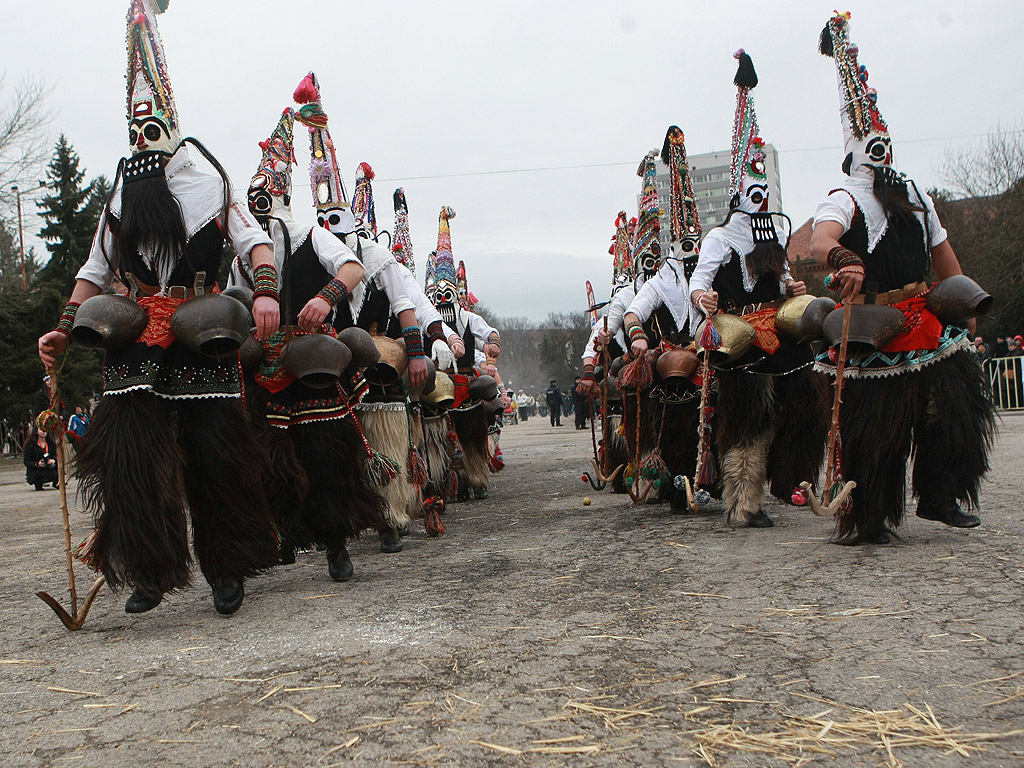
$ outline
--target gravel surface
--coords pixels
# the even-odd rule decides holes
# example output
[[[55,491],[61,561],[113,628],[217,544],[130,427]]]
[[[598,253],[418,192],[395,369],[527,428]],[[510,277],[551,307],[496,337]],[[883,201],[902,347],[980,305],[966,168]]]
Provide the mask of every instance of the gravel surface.
[[[103,589],[80,632],[69,632],[34,592],[45,589],[69,606],[57,492],[28,487],[19,459],[0,459],[0,534],[7,562],[0,590],[0,762],[4,766],[327,766],[331,765],[732,766],[1021,766],[1024,756],[1024,652],[1021,453],[1024,449],[1024,415],[1004,417],[983,499],[983,527],[964,532],[910,517],[895,545],[848,548],[827,543],[832,524],[805,510],[766,501],[775,529],[730,531],[716,506],[698,515],[673,515],[667,505],[632,506],[627,497],[590,489],[579,476],[589,466],[590,434],[537,418],[503,430],[506,471],[493,478],[490,499],[451,506],[444,515],[449,534],[435,540],[414,529],[400,554],[383,555],[370,535],[351,546],[356,575],[345,585],[330,581],[322,552],[300,553],[296,563],[249,582],[244,606],[232,618],[216,615],[205,582],[168,598],[150,614],[127,616],[122,596]],[[72,512],[75,544],[90,528],[85,514]],[[79,593],[86,593],[93,577],[79,565]]]

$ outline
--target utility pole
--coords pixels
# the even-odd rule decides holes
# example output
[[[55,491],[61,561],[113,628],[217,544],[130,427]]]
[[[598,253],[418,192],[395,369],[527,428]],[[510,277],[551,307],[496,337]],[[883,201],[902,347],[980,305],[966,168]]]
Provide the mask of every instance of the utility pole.
[[[16,194],[18,217],[19,245],[20,250],[21,268],[22,287],[23,291],[27,291],[27,281],[24,242],[23,225],[21,198],[21,191],[19,185],[15,184],[10,189]],[[46,187],[47,183],[44,181],[40,181],[38,186],[28,191],[33,192]]]

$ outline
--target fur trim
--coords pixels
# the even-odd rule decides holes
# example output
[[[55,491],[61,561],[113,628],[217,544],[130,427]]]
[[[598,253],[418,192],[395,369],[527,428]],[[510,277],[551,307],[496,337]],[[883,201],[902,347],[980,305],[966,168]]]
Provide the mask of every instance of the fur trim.
[[[238,580],[255,575],[278,564],[279,549],[270,508],[263,494],[258,463],[251,458],[259,453],[239,400],[211,399],[191,399],[177,402],[178,440],[185,457],[183,474],[192,524],[194,551],[202,572],[211,585],[218,579]]]
[[[942,506],[956,499],[972,510],[979,506],[980,481],[990,468],[989,457],[995,435],[995,415],[990,388],[983,371],[967,352],[961,351],[929,369],[924,373],[926,384],[922,392],[921,416],[914,433],[914,447],[913,490],[923,504]]]
[[[907,375],[891,378],[849,379],[844,384],[840,423],[842,476],[844,480],[854,480],[858,483],[851,495],[852,503],[847,511],[837,515],[834,539],[842,544],[876,540],[886,527],[894,529],[901,523],[904,515],[906,462],[911,450],[911,439],[923,376]]]
[[[450,428],[449,419],[445,418],[423,420],[424,440],[423,454],[427,464],[428,476],[427,495],[446,498],[445,490],[448,483],[452,469],[452,447],[448,442],[448,433]]]
[[[403,528],[409,525],[411,521],[408,511],[413,504],[418,504],[416,490],[408,480],[406,470],[409,444],[407,414],[404,406],[401,410],[372,408],[364,409],[361,405],[357,411],[367,440],[374,450],[393,459],[398,468],[397,476],[378,490],[387,503],[386,520],[390,527]]]
[[[450,417],[458,439],[458,445],[463,454],[463,468],[470,488],[485,488],[489,485],[490,473],[487,450],[488,430],[488,417],[482,408],[462,411],[451,410]]]
[[[96,562],[112,588],[137,587],[151,594],[161,594],[187,586],[191,579],[181,451],[174,441],[174,424],[167,404],[148,391],[103,396],[96,408],[87,436],[80,441],[81,447],[76,462],[79,492],[87,510],[93,514],[96,534],[93,550]]]
[[[730,527],[745,527],[761,507],[764,492],[767,451],[770,439],[770,435],[766,435],[749,443],[735,444],[724,453],[722,468],[723,500],[725,504],[726,522]]]
[[[369,476],[365,453],[355,426],[349,418],[322,422],[311,422],[290,427],[288,433],[295,447],[295,452],[310,478],[308,501],[302,508],[300,523],[290,532],[289,543],[305,549],[314,544],[322,544],[329,550],[340,550],[349,538],[357,537],[363,529],[379,530],[384,524],[386,503]]]
[[[831,419],[831,388],[827,377],[808,368],[803,368],[774,379],[775,434],[768,452],[767,474],[772,495],[790,504],[794,490],[803,480],[815,484],[824,462]]]

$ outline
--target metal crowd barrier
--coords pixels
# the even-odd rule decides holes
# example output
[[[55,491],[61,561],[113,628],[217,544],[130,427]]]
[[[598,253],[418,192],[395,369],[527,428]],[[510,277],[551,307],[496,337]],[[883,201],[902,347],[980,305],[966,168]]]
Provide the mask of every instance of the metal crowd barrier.
[[[1002,410],[1013,411],[1024,410],[1024,357],[1012,357],[992,358],[983,364],[988,375],[996,410]]]

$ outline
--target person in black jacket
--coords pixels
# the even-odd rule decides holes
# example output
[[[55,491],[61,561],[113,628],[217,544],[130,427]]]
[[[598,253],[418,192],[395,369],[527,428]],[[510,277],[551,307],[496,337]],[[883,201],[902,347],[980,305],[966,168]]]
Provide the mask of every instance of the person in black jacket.
[[[562,410],[562,395],[557,385],[556,379],[552,379],[546,392],[545,397],[548,407],[551,426],[562,426],[560,421]]]
[[[576,377],[573,388],[573,401],[575,417],[575,426],[577,430],[583,429],[587,429],[587,419],[589,414],[588,403],[588,395],[587,391],[583,389],[581,377]]]
[[[58,472],[56,460],[56,448],[54,440],[44,429],[33,429],[32,433],[24,448],[24,461],[26,468],[26,481],[38,491],[43,490],[44,485],[51,483],[54,488],[58,487]]]

